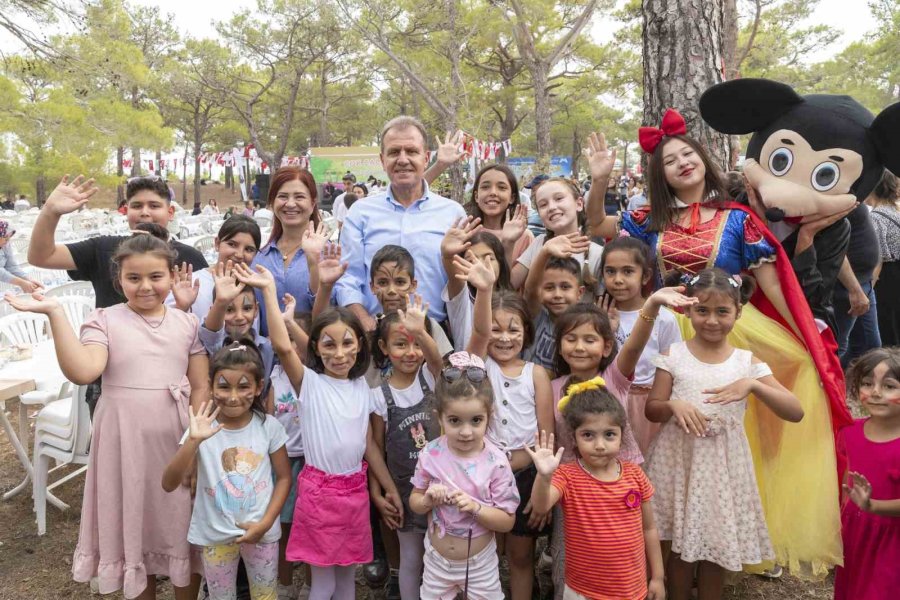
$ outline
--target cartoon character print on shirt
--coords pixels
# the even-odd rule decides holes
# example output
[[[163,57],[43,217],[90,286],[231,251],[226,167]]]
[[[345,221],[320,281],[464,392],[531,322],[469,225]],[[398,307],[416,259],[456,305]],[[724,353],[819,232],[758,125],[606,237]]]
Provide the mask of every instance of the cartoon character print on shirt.
[[[293,395],[288,391],[275,399],[275,404],[274,409],[276,415],[291,413],[291,423],[299,426],[300,422],[298,407]]]
[[[424,428],[422,423],[417,423],[410,428],[410,434],[415,444],[416,448],[420,450],[426,446],[428,442]]]
[[[255,480],[252,475],[262,462],[264,457],[256,453],[252,449],[241,447],[230,447],[223,451],[221,457],[222,466],[225,472],[215,488],[207,488],[205,492],[215,499],[216,509],[223,514],[234,517],[236,522],[242,522],[246,516],[255,508],[257,494],[267,488],[271,482],[265,478],[259,481]]]

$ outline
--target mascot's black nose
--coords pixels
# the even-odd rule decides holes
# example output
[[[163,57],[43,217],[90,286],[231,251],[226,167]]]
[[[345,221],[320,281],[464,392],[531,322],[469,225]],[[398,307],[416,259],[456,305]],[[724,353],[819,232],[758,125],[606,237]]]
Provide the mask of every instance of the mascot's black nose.
[[[765,214],[767,219],[772,222],[779,222],[784,219],[785,215],[784,211],[778,208],[773,207],[766,210]]]

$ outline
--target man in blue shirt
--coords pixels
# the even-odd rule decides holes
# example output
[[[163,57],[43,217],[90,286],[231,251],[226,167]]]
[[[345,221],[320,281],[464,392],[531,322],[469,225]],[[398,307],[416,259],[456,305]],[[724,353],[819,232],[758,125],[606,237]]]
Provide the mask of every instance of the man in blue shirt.
[[[341,234],[342,258],[350,264],[345,274],[337,283],[335,291],[337,303],[350,308],[362,321],[367,330],[374,329],[375,323],[371,315],[379,312],[379,305],[369,286],[369,266],[374,255],[384,245],[395,244],[406,248],[414,257],[418,291],[429,304],[429,315],[440,321],[447,319],[441,292],[448,279],[442,268],[440,246],[445,232],[466,214],[461,205],[430,191],[423,177],[427,165],[426,132],[424,126],[414,117],[400,116],[389,121],[382,130],[380,160],[391,183],[384,192],[354,204],[347,214]]]

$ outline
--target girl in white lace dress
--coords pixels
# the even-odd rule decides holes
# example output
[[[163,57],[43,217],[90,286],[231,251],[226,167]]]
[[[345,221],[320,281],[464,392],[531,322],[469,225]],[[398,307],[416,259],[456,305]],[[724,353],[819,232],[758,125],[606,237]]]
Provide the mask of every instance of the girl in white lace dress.
[[[687,283],[686,295],[697,297],[700,302],[684,310],[697,334],[690,341],[673,344],[667,354],[658,355],[655,381],[646,406],[647,419],[665,424],[650,449],[647,472],[656,490],[654,511],[661,540],[672,542],[666,571],[669,598],[677,600],[690,598],[695,562],[697,567],[699,600],[721,598],[725,571],[740,571],[743,564],[756,564],[774,557],[756,482],[750,449],[742,423],[749,394],[765,404],[777,417],[797,423],[804,415],[798,399],[772,376],[769,367],[747,351],[733,348],[726,340],[754,287],[753,281],[733,277],[718,269],[703,270]]]

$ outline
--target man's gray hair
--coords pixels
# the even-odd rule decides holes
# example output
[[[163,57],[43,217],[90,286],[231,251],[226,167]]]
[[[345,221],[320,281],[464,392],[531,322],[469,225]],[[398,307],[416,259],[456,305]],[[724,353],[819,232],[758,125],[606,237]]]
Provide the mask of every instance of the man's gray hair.
[[[403,130],[411,128],[415,128],[421,135],[423,142],[423,147],[427,152],[428,144],[428,136],[424,125],[417,118],[410,116],[402,115],[392,119],[385,124],[380,135],[380,146],[382,153],[384,150],[384,139],[387,133],[392,129]]]

